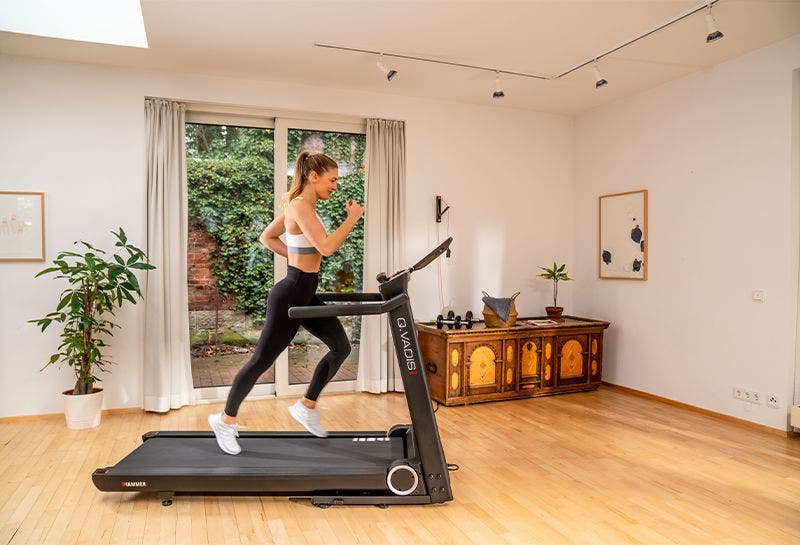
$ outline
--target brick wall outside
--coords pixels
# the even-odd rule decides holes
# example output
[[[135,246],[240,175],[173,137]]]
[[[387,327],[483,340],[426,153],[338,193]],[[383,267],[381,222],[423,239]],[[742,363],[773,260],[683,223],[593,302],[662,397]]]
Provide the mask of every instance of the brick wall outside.
[[[190,311],[213,310],[217,308],[216,304],[218,298],[219,310],[231,310],[235,304],[233,298],[225,299],[221,297],[217,285],[217,281],[211,270],[210,254],[217,246],[210,235],[199,223],[191,222],[189,230],[187,259],[188,271],[188,302]]]

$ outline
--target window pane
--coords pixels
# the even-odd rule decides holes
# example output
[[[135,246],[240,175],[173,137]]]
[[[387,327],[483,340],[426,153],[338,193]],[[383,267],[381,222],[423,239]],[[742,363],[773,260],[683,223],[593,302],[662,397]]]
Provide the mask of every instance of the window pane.
[[[221,125],[187,124],[186,131],[189,230],[188,260],[188,285],[192,371],[195,387],[230,386],[236,373],[251,356],[263,325],[267,295],[274,283],[273,254],[260,244],[258,237],[274,216],[274,143],[272,130]],[[258,383],[274,383],[273,368],[259,378]]]
[[[351,198],[363,204],[365,184],[363,162],[366,139],[364,134],[355,134],[288,129],[288,179],[291,186],[295,161],[300,152],[324,153],[336,161],[339,167],[338,188],[327,201],[320,200],[317,205],[317,211],[322,218],[328,233],[337,227],[346,219],[345,202]],[[340,249],[333,255],[323,259],[320,271],[319,292],[359,292],[363,290],[363,253],[364,241],[363,220],[356,226]],[[318,362],[327,351],[325,345],[302,328],[289,348],[289,384],[308,383]],[[333,380],[356,380],[360,337],[361,317],[340,317],[354,349]]]

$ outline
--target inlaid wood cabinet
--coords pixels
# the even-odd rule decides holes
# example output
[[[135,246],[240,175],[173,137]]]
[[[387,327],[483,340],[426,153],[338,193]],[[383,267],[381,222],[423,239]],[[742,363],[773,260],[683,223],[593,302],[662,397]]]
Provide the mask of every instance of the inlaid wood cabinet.
[[[483,322],[476,322],[471,329],[437,329],[434,323],[416,323],[431,397],[442,404],[451,405],[523,397],[538,396],[596,389],[602,381],[603,335],[610,322],[578,317],[566,316],[555,325],[535,326],[524,322],[533,318],[521,318],[513,328],[487,328]]]

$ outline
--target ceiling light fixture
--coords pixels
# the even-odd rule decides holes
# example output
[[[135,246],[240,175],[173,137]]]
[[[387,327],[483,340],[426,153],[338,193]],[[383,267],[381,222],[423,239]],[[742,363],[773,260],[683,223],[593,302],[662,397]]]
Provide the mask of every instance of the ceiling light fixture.
[[[708,3],[707,10],[705,16],[706,23],[708,31],[706,39],[706,43],[710,43],[724,37],[724,34],[716,28],[715,19],[712,13],[711,8],[711,3]]]
[[[387,68],[383,62],[383,53],[381,53],[379,59],[376,64],[376,65],[381,72],[383,72],[386,77],[387,81],[392,81],[397,74],[397,70]]]
[[[608,83],[608,81],[602,77],[596,60],[592,67],[595,78],[595,88],[598,89]]]
[[[505,94],[501,87],[500,82],[500,75],[498,70],[494,73],[496,74],[495,78],[494,89],[493,93],[492,98],[497,99],[504,98]]]

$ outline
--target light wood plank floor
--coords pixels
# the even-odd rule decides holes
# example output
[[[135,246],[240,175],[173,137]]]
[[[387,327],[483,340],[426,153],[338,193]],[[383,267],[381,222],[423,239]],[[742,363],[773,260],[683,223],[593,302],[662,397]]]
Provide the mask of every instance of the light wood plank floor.
[[[439,409],[437,416],[448,461],[461,466],[452,476],[455,501],[443,505],[415,507],[339,507],[323,510],[284,498],[177,496],[173,506],[164,508],[152,494],[97,492],[89,476],[96,467],[111,465],[138,445],[143,432],[161,429],[205,429],[206,414],[222,405],[188,407],[166,415],[135,413],[105,416],[99,429],[69,432],[58,417],[0,424],[0,544],[264,544],[454,544],[723,544],[800,544],[800,440],[763,432],[613,389],[603,388],[595,392]],[[332,429],[383,429],[409,419],[402,395],[349,394],[323,397],[322,421]],[[240,416],[250,429],[296,430],[286,410],[291,399],[246,402]]]

